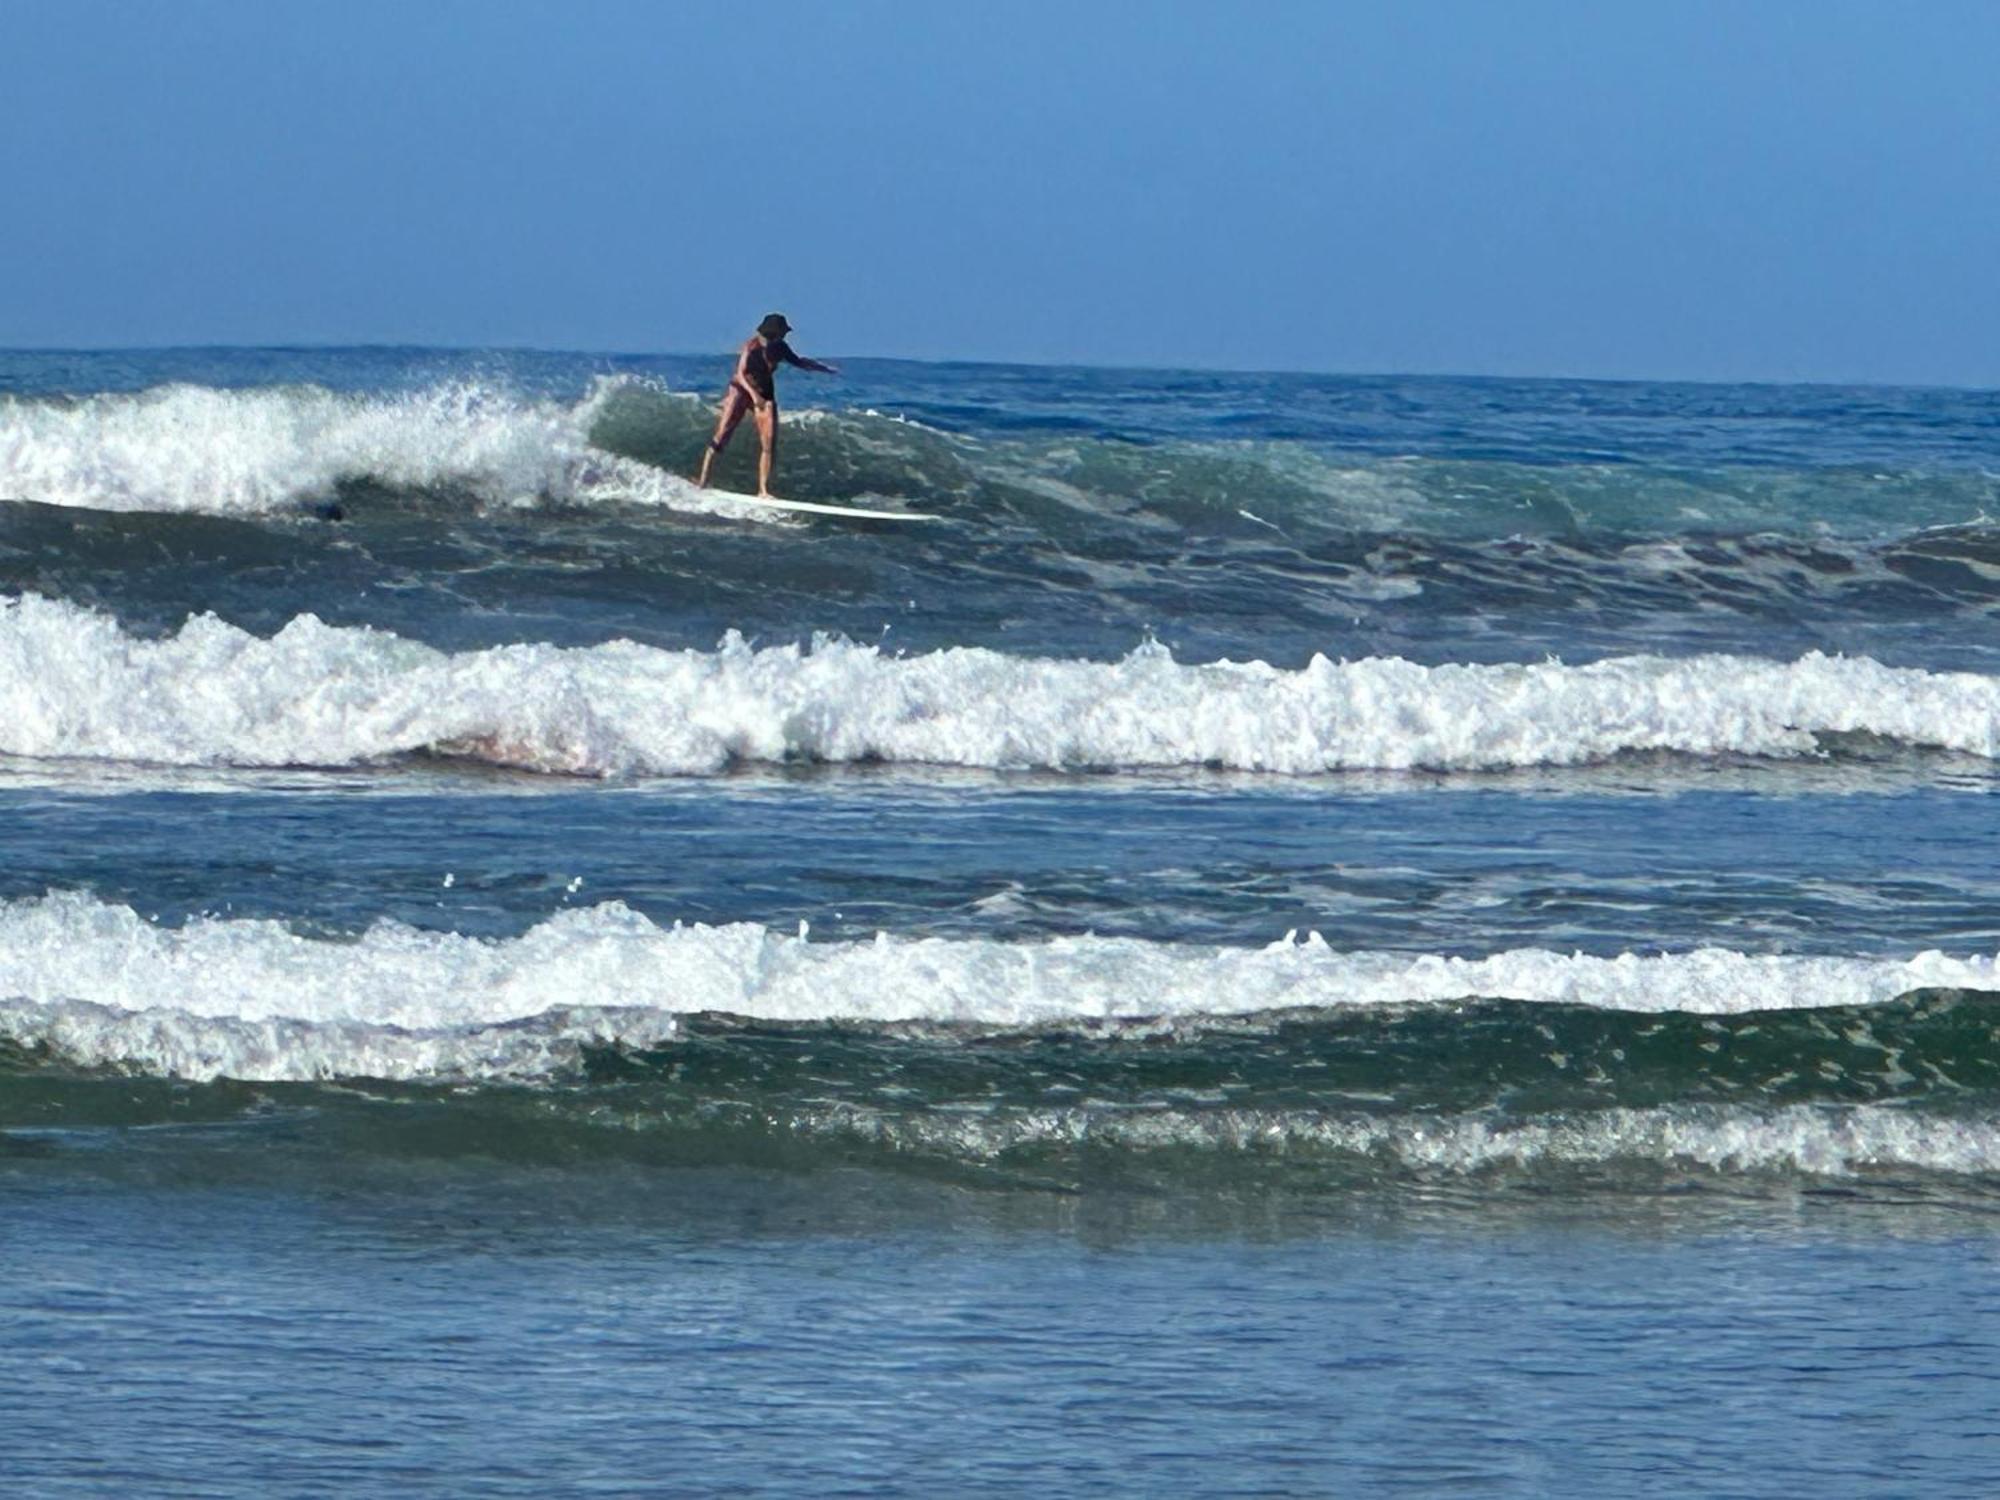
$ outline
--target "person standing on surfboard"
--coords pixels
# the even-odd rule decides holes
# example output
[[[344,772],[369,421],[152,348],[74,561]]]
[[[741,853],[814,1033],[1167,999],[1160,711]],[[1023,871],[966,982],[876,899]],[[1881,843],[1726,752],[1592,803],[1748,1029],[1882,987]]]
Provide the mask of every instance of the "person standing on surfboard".
[[[798,356],[784,339],[792,327],[781,313],[770,313],[759,323],[756,333],[741,346],[736,367],[725,395],[715,431],[702,458],[697,485],[706,489],[714,459],[725,449],[745,414],[754,413],[761,446],[758,474],[758,497],[771,499],[770,480],[777,442],[778,420],[774,378],[779,363],[789,363],[805,370],[838,375],[836,366]]]

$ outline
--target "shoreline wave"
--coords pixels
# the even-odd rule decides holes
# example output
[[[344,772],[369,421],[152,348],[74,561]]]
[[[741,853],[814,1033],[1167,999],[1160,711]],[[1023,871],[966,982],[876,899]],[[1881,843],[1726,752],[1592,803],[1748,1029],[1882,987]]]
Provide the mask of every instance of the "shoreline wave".
[[[842,639],[757,648],[732,632],[714,652],[652,648],[621,639],[593,647],[514,645],[451,654],[368,627],[332,627],[307,614],[265,639],[204,614],[159,641],[129,635],[110,617],[63,600],[0,596],[0,754],[30,759],[238,767],[355,767],[428,754],[529,771],[593,777],[710,774],[741,763],[875,763],[1066,771],[1204,768],[1287,775],[1363,770],[1471,771],[1594,764],[1631,752],[1786,758],[1824,754],[1828,737],[1861,736],[1992,759],[2000,757],[2000,679],[1966,672],[1934,672],[1812,652],[1788,663],[1746,656],[1616,657],[1574,667],[1560,663],[1422,666],[1400,658],[1314,659],[1295,671],[1255,661],[1184,664],[1154,643],[1113,662],[1022,657],[966,646],[904,657]]]
[[[382,922],[350,939],[302,936],[274,919],[198,918],[173,928],[77,891],[0,905],[0,1029],[19,1046],[50,1048],[73,1064],[199,1079],[325,1080],[330,1078],[532,1080],[581,1071],[586,1047],[650,1048],[676,1038],[687,1017],[723,1014],[762,1023],[937,1027],[987,1033],[1110,1026],[1118,1035],[1181,1035],[1246,1018],[1319,1011],[1337,1015],[1483,999],[1638,1016],[1730,1017],[1777,1012],[1868,1012],[1924,990],[2000,991],[2000,957],[1954,957],[1934,950],[1898,960],[1749,954],[1723,949],[1604,958],[1526,948],[1482,957],[1334,950],[1315,934],[1246,949],[1084,936],[1029,942],[877,936],[872,942],[818,942],[753,924],[661,926],[618,903],[561,911],[514,939],[488,940]]]

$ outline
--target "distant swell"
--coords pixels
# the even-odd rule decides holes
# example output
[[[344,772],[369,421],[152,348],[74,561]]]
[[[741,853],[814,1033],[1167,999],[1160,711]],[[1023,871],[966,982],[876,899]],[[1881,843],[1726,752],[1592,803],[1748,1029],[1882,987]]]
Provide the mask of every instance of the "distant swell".
[[[0,600],[0,755],[191,766],[362,766],[416,754],[455,756],[522,770],[596,776],[710,773],[737,762],[879,762],[953,767],[1134,770],[1199,767],[1298,775],[1364,768],[1461,770],[1580,765],[1639,750],[1690,755],[1800,756],[1821,749],[1821,736],[1855,734],[1991,758],[2000,752],[2000,680],[1971,673],[1935,673],[1813,653],[1788,663],[1741,656],[1623,657],[1587,664],[1421,666],[1401,659],[1314,660],[1298,671],[1251,663],[1183,664],[1154,644],[1113,663],[1017,657],[970,647],[905,657],[841,640],[757,649],[733,636],[712,652],[666,650],[620,641],[584,649],[522,644],[452,655],[374,629],[330,627],[308,614],[266,640],[204,615],[164,640],[135,639],[104,614],[33,595]]]

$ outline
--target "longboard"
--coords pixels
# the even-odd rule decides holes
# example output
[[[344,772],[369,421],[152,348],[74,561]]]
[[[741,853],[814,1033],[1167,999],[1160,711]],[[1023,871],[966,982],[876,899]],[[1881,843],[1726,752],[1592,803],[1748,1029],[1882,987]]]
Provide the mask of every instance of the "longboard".
[[[798,512],[857,519],[901,521],[930,521],[944,519],[931,514],[906,511],[890,511],[754,496],[718,489],[712,489],[701,492],[741,503]]]

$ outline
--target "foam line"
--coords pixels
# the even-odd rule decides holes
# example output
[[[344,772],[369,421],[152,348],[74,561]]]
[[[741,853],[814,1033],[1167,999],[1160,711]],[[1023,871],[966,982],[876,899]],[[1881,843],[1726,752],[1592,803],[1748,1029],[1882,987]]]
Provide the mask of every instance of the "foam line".
[[[1288,937],[1265,947],[1223,948],[1087,936],[1032,942],[890,938],[832,944],[751,924],[661,926],[618,903],[561,912],[512,940],[486,940],[383,922],[350,941],[300,936],[278,921],[199,918],[175,928],[154,924],[132,909],[72,892],[0,906],[0,1029],[26,1043],[46,1042],[74,1060],[178,1076],[274,1079],[538,1076],[573,1065],[584,1041],[648,1046],[673,1033],[676,1017],[710,1010],[772,1021],[924,1022],[1014,1028],[1126,1018],[1173,1023],[1302,1007],[1370,1006],[1479,997],[1591,1006],[1611,1011],[1718,1014],[1884,1003],[1918,988],[2000,989],[1999,959],[1928,952],[1899,960],[1749,954],[1720,949],[1612,959],[1526,948],[1477,958],[1334,950],[1316,937]]]
[[[984,768],[1111,769],[1217,768],[1292,775],[1360,769],[1472,770],[1588,764],[1636,750],[1699,756],[1798,756],[1819,750],[1821,735],[1864,732],[1909,745],[1993,757],[2000,752],[2000,679],[1884,666],[1871,659],[1809,654],[1790,662],[1732,655],[1615,657],[1589,664],[1420,665],[1392,657],[1336,662],[1320,657],[1293,671],[1258,662],[1185,665],[1152,643],[1115,662],[1031,658],[966,647],[906,657],[840,639],[756,649],[732,633],[714,652],[658,649],[620,640],[588,649],[520,644],[452,655],[370,628],[336,628],[304,614],[268,640],[202,615],[165,640],[136,639],[103,615],[60,600],[0,598],[0,755],[192,766],[359,766],[425,752],[526,770],[596,776],[700,774],[738,762],[879,762]]]
[[[1452,1177],[1496,1171],[1584,1169],[1634,1163],[1676,1171],[1786,1172],[1843,1178],[1868,1169],[1986,1175],[2000,1170],[2000,1127],[1988,1121],[1917,1113],[1891,1106],[1786,1106],[1766,1111],[1738,1106],[1682,1105],[1574,1111],[1537,1119],[1504,1121],[1477,1115],[1401,1114],[1376,1115],[1244,1109],[1127,1111],[1063,1109],[957,1112],[862,1113],[850,1110],[806,1112],[792,1128],[830,1138],[855,1138],[902,1153],[990,1163],[1014,1154],[1087,1147],[1124,1154],[1169,1151],[1323,1163],[1357,1157],[1400,1171]]]

